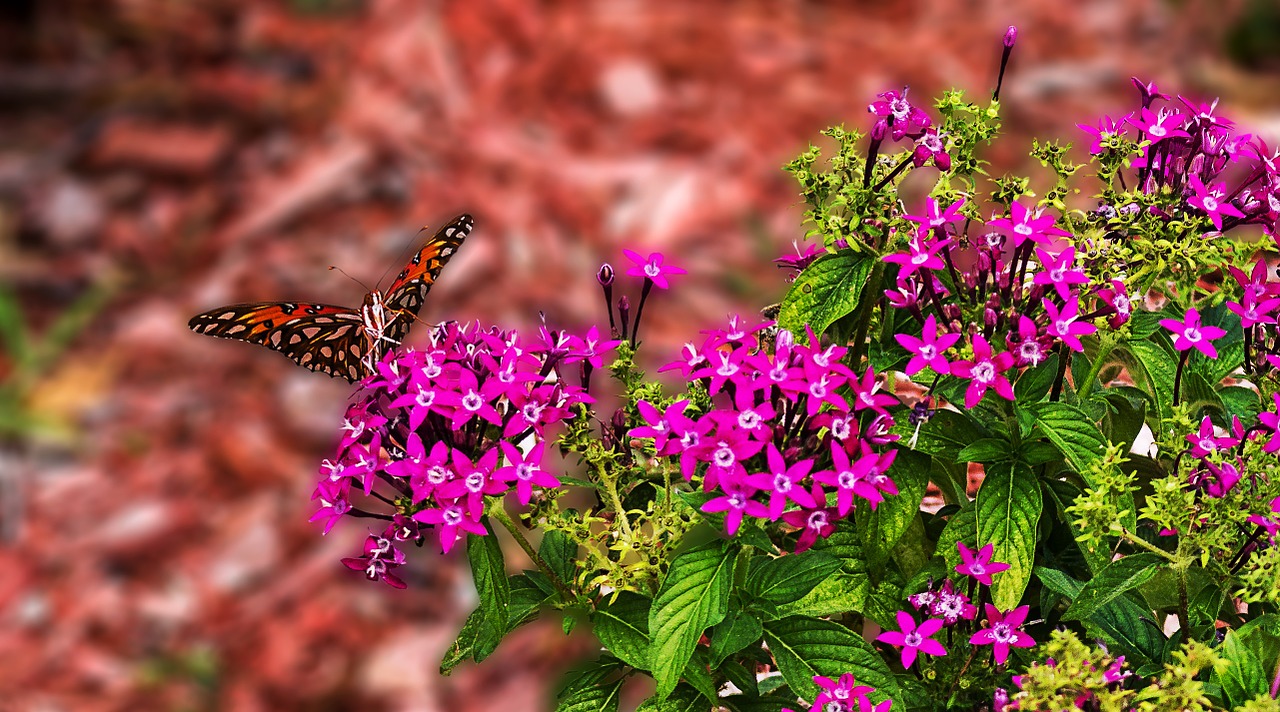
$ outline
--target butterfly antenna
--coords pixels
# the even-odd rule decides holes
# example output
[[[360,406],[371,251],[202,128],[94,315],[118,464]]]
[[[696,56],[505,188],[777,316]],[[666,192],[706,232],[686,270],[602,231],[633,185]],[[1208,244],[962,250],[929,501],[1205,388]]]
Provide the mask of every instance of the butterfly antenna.
[[[429,226],[423,226],[420,230],[416,232],[412,239],[406,241],[404,245],[396,257],[379,278],[377,284],[381,285],[382,281],[390,274],[395,267],[403,262],[406,255],[414,248],[423,232],[428,230]]]
[[[330,271],[337,271],[358,284],[367,292],[371,292],[372,291],[366,284],[350,275],[339,267],[331,265],[329,268]]]

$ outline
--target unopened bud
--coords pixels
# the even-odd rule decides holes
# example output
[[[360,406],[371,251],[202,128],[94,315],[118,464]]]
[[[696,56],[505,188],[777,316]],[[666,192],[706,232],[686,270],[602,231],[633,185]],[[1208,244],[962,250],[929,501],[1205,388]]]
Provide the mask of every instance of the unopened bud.
[[[597,282],[603,287],[608,287],[612,285],[614,278],[614,271],[612,267],[609,263],[603,263],[600,268],[597,274]]]
[[[1016,26],[1008,26],[1008,28],[1003,38],[1003,45],[1007,48],[1012,48],[1016,42],[1018,33]]]

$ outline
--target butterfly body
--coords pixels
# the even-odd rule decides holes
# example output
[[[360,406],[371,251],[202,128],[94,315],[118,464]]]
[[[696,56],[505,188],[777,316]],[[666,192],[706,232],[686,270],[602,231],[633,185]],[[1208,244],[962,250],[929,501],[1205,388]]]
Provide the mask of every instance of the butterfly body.
[[[323,304],[296,302],[263,302],[224,306],[195,316],[189,322],[189,328],[198,333],[255,343],[280,352],[305,368],[355,382],[371,372],[386,351],[401,342],[408,333],[434,281],[474,226],[473,218],[463,214],[444,226],[418,251],[385,292],[376,289],[368,293],[359,309]]]

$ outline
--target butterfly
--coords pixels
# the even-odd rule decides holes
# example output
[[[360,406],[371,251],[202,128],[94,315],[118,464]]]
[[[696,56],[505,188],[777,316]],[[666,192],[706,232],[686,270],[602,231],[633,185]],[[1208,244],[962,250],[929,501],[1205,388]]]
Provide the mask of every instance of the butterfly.
[[[462,214],[439,229],[413,257],[385,292],[376,289],[367,294],[361,307],[357,309],[321,304],[298,302],[263,302],[224,306],[193,316],[187,324],[195,333],[255,343],[280,352],[305,368],[354,382],[374,372],[376,364],[389,348],[400,343],[408,333],[433,283],[474,227],[471,215]]]

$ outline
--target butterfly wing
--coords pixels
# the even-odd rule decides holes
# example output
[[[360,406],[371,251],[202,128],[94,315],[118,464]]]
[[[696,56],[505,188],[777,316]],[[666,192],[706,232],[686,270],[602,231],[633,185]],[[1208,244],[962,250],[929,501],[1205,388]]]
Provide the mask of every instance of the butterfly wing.
[[[444,267],[474,227],[474,221],[470,215],[462,214],[443,226],[421,248],[397,276],[386,292],[385,303],[389,309],[404,315],[391,323],[387,335],[394,341],[401,341],[408,333],[431,287]]]
[[[305,368],[355,382],[365,375],[361,360],[367,348],[362,319],[359,313],[343,307],[310,303],[265,302],[224,306],[192,317],[187,326],[197,333],[255,343],[279,352]]]

